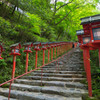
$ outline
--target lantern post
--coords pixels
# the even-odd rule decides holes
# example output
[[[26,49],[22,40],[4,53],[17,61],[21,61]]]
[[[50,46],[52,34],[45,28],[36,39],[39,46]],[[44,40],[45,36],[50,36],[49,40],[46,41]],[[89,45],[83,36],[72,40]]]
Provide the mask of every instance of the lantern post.
[[[54,46],[54,56],[56,59],[56,54],[57,44],[55,41]]]
[[[54,42],[52,42],[50,43],[51,47],[51,60],[53,60],[53,54]]]
[[[48,64],[50,60],[50,50],[51,46],[50,43],[52,42],[48,42],[47,44],[48,54]]]
[[[99,67],[100,65],[100,14],[96,15],[83,18],[81,18],[81,25],[83,25],[84,33],[89,36],[90,36],[90,40],[88,44],[88,48],[90,49],[88,50],[89,49],[86,50],[87,56],[89,56],[88,53],[88,51],[90,50],[94,50],[98,49],[99,51]],[[91,73],[89,72],[90,70],[89,66],[87,69],[88,75],[89,82],[91,78],[89,77]],[[89,88],[89,94],[90,98],[92,95],[92,91],[90,87],[92,86],[87,87]]]
[[[14,79],[15,73],[16,62],[16,58],[17,54],[18,56],[22,54],[19,53],[21,46],[21,44],[19,43],[15,43],[17,44],[14,44],[10,46],[11,50],[10,56],[11,55],[13,55],[13,66],[12,75],[12,79]]]
[[[100,14],[96,15],[83,18],[81,18],[81,25],[83,25],[84,34],[81,36],[78,35],[79,42],[81,39],[81,44],[80,46],[82,50],[83,48],[83,58],[86,60],[83,62],[87,63],[83,65],[87,66],[84,68],[86,68],[86,72],[87,76],[88,86],[89,96],[92,97],[92,92],[91,77],[91,72],[90,63],[90,59],[89,50],[94,50],[98,49],[99,51],[99,67],[100,65]],[[79,38],[80,37],[82,38]]]
[[[35,61],[35,68],[37,68],[37,64],[38,56],[38,51],[40,51],[41,42],[40,44],[40,42],[37,42],[33,43],[33,44],[35,52],[36,50]]]
[[[31,48],[33,46],[32,42],[27,42],[29,43],[25,43],[23,44],[24,48],[24,51],[22,52],[26,52],[26,66],[25,71],[27,74],[28,68],[28,59],[29,53],[32,53]]]
[[[86,72],[87,79],[88,83],[88,88],[89,96],[92,96],[92,90],[91,77],[91,73],[90,60],[89,47],[89,45],[91,38],[89,34],[88,35],[84,33],[84,30],[78,30],[77,33],[79,41],[80,44],[81,42],[80,48],[83,49],[83,56],[84,64],[84,68]]]
[[[59,41],[57,44],[57,58],[59,55]]]
[[[10,56],[11,55],[13,55],[13,64],[12,75],[12,79],[14,79],[15,75],[16,62],[16,56],[20,56],[21,55],[20,52],[21,44],[19,43],[15,43],[17,44],[14,44],[10,46],[11,50]],[[8,100],[10,99],[11,86],[11,84],[15,81],[11,81],[9,87],[9,91]]]

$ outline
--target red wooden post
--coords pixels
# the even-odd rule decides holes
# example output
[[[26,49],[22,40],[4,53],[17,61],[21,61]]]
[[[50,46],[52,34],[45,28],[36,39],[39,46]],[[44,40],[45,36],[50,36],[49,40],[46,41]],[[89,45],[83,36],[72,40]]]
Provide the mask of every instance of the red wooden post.
[[[59,55],[59,42],[57,45],[57,58]]]
[[[13,66],[12,75],[12,79],[13,79],[15,75],[15,71],[16,63],[16,55],[14,55],[13,58]]]
[[[53,45],[51,45],[51,60],[53,60]]]
[[[86,60],[86,71],[88,84],[88,88],[89,96],[92,97],[92,90],[91,77],[91,72],[90,63],[90,59],[89,48],[85,48],[86,52],[85,54]]]
[[[38,55],[38,51],[36,49],[35,61],[35,68],[37,68],[37,63]]]
[[[45,63],[45,50],[43,50],[43,66]]]
[[[38,55],[38,51],[40,50],[39,46],[41,46],[41,43],[40,42],[37,42],[33,43],[33,44],[35,52],[36,50],[35,57],[35,68],[37,68]]]
[[[26,67],[25,71],[27,74],[28,68],[28,51],[26,54]]]
[[[23,44],[24,48],[24,51],[22,52],[26,52],[26,64],[25,71],[27,74],[28,68],[28,61],[29,53],[32,53],[31,48],[33,46],[32,42],[27,42],[29,43],[25,43]]]
[[[55,57],[56,59],[56,43],[54,49]]]
[[[87,66],[85,68],[87,76],[88,86],[89,95],[91,98],[92,94],[92,90],[91,79],[91,72],[90,63],[89,58],[90,60],[89,50],[94,50],[99,49],[99,67],[100,65],[100,45],[99,47],[100,43],[100,15],[93,15],[95,16],[84,17],[86,18],[81,18],[81,25],[83,25],[83,29],[85,30],[81,30],[77,31],[78,39],[79,39],[79,43],[81,43],[80,47],[83,49],[85,49],[85,51],[82,51],[86,54],[83,56],[86,61],[84,61],[85,64],[83,65]]]
[[[50,49],[48,49],[48,63],[50,60]]]
[[[59,56],[61,53],[60,49],[61,47],[61,43],[59,43]]]
[[[14,44],[10,46],[12,50],[10,54],[11,55],[13,55],[13,63],[12,76],[12,80],[14,78],[15,74],[16,61],[16,56],[21,54],[19,52],[19,51],[21,47],[22,46],[18,43]]]
[[[13,64],[12,75],[12,79],[14,79],[15,73],[16,61],[16,56],[18,55],[22,55],[19,53],[21,46],[19,43],[15,43],[17,44],[14,44],[10,46],[11,50],[10,56],[11,55],[13,55]],[[10,100],[10,96],[11,88],[12,81],[10,82],[9,91],[8,100]],[[14,81],[13,80],[13,82],[14,82]]]
[[[100,47],[99,49],[99,68],[100,66]]]
[[[48,51],[48,64],[50,60],[50,51],[51,45],[50,47],[50,42],[49,42],[47,47]]]

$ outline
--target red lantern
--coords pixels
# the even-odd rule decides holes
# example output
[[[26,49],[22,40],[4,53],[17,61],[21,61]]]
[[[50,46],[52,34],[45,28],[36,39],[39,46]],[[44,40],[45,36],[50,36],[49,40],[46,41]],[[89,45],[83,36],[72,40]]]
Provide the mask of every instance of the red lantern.
[[[21,44],[19,43],[15,43],[17,44],[14,44],[10,46],[11,50],[10,56],[11,55],[22,55],[18,52],[20,52]]]

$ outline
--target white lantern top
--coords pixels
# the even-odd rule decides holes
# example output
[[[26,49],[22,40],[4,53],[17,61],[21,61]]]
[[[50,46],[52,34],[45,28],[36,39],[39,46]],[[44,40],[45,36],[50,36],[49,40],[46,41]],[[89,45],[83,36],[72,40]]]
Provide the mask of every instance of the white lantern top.
[[[83,35],[84,34],[84,30],[80,30],[76,31],[77,35]]]
[[[81,25],[86,24],[93,22],[95,22],[100,21],[100,14],[96,15],[83,18],[81,18]]]

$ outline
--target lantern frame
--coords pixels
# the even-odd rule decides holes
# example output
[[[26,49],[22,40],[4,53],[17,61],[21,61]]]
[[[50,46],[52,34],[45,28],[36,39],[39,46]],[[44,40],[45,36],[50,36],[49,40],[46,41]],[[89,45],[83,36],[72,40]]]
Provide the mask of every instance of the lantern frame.
[[[89,16],[90,17],[81,18],[81,25],[83,25],[83,27],[85,34],[90,35],[91,36],[91,40],[90,43],[95,44],[96,44],[100,43],[99,32],[100,34],[100,14],[97,14],[99,15]],[[97,30],[95,29],[99,29],[98,34],[93,32],[95,31],[93,30]],[[95,35],[93,34],[97,34],[99,36],[95,38]]]
[[[41,48],[42,50],[46,50],[48,48],[46,46],[48,45],[47,42],[42,42],[41,45],[42,47]]]
[[[20,52],[21,44],[19,43],[15,43],[17,44],[14,44],[10,46],[11,50],[10,56],[11,55],[21,55]],[[16,53],[16,51],[17,51],[17,52]]]
[[[34,44],[33,42],[34,50],[38,51],[42,50],[40,49],[41,43],[39,42],[35,42]]]
[[[23,44],[24,48],[24,51],[22,52],[31,52],[29,53],[33,52],[31,50],[31,46],[32,48],[33,44],[32,42],[28,42]],[[27,48],[27,49],[26,50],[26,48]]]

